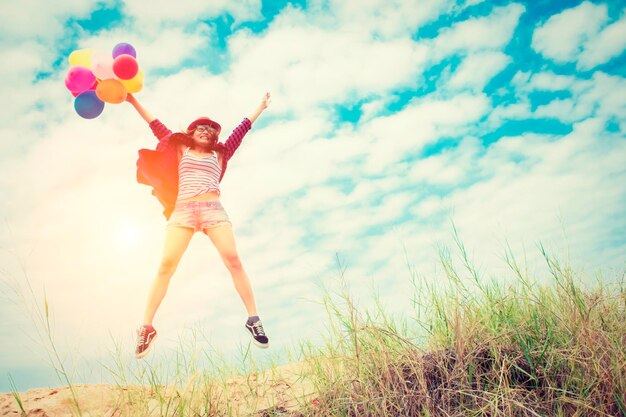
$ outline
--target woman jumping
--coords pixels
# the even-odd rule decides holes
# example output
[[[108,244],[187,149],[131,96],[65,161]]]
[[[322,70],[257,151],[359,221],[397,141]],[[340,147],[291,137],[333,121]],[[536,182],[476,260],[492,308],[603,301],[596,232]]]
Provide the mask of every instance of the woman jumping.
[[[257,109],[240,123],[224,143],[218,142],[221,125],[207,117],[198,118],[192,122],[184,133],[173,133],[143,107],[132,94],[128,94],[127,100],[148,124],[159,141],[156,150],[144,149],[139,151],[137,178],[139,182],[150,185],[154,188],[153,193],[165,207],[164,214],[168,220],[163,253],[159,268],[149,293],[142,324],[137,331],[136,358],[143,358],[149,351],[157,335],[152,323],[157,310],[166,294],[170,280],[194,233],[200,231],[207,235],[216,248],[231,275],[236,289],[247,311],[248,317],[245,326],[256,345],[263,348],[268,347],[269,341],[258,316],[252,287],[239,258],[230,221],[220,201],[220,183],[226,170],[228,161],[241,143],[243,138],[260,115],[269,106],[270,94],[266,93]]]

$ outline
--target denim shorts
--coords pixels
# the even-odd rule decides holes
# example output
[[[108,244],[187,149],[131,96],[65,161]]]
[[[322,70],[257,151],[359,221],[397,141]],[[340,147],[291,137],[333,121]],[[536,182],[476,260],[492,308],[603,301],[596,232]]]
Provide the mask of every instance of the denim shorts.
[[[198,201],[176,202],[175,208],[168,222],[168,226],[180,226],[194,229],[195,232],[213,228],[225,225],[230,225],[231,223],[227,214],[219,200],[211,201]]]

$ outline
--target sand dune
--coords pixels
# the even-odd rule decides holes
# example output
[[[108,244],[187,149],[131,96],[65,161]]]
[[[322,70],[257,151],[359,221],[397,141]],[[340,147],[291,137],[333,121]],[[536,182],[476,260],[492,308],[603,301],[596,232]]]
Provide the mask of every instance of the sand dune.
[[[120,387],[105,385],[76,385],[72,387],[79,404],[72,400],[74,396],[69,387],[33,389],[17,394],[24,410],[22,411],[14,394],[8,393],[0,394],[0,416],[38,417],[60,417],[81,415],[85,417],[105,417],[178,415],[177,410],[183,408],[186,415],[223,415],[245,416],[252,415],[272,415],[293,410],[312,399],[312,384],[301,376],[302,364],[290,364],[261,373],[232,379],[222,382],[209,380],[199,375],[195,375],[183,386],[171,387],[138,386]]]

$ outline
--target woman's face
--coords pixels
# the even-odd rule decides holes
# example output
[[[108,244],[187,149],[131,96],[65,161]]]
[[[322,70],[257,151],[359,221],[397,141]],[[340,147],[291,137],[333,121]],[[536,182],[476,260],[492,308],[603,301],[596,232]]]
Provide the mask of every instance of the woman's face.
[[[203,149],[212,149],[216,144],[218,139],[218,135],[217,131],[213,126],[207,125],[198,125],[194,130],[192,136],[197,146]]]

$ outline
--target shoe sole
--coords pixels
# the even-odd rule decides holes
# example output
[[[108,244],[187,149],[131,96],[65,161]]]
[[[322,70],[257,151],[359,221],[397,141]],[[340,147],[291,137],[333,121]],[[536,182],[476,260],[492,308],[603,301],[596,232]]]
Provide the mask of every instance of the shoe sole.
[[[158,336],[158,334],[154,336],[147,349],[142,352],[143,353],[138,354],[136,353],[135,355],[136,359],[141,359],[145,357],[150,351],[152,348],[154,343]]]
[[[254,345],[260,348],[265,349],[269,347],[269,342],[265,344],[263,344],[255,340],[251,333],[249,331],[247,327],[244,327],[244,331],[248,337],[250,337]]]

